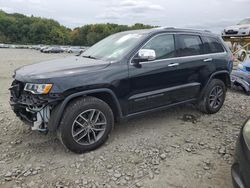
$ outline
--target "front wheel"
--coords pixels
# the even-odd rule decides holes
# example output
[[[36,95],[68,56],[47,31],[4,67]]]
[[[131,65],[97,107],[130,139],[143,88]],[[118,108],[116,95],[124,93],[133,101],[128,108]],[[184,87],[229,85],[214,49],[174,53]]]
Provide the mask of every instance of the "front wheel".
[[[213,114],[219,111],[223,104],[226,96],[226,87],[223,81],[218,79],[213,79],[208,85],[200,102],[198,106],[201,111],[208,114]]]
[[[68,149],[76,153],[82,153],[93,150],[101,146],[108,138],[109,134],[110,134],[114,124],[114,120],[113,113],[111,109],[108,104],[101,100],[97,98],[93,97],[85,97],[87,98],[79,99],[75,100],[69,104],[64,113],[58,130],[58,134],[59,138],[64,146]]]

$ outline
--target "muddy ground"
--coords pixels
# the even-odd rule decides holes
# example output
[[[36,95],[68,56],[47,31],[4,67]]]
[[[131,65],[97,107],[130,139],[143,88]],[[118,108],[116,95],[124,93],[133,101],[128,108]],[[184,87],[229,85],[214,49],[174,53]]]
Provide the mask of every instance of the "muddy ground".
[[[230,172],[230,166],[233,160],[234,146],[241,126],[250,112],[249,97],[236,90],[229,90],[223,108],[216,115],[205,115],[196,110],[192,105],[184,105],[161,112],[151,114],[116,125],[107,143],[99,149],[89,153],[78,155],[67,151],[52,134],[45,135],[32,131],[17,118],[11,110],[8,103],[9,95],[8,89],[12,80],[11,76],[15,68],[25,65],[55,58],[68,56],[65,54],[43,54],[35,50],[0,49],[0,176],[0,187],[72,187],[130,187],[161,188],[170,187],[179,188],[186,187],[190,188],[197,187],[223,187],[228,188],[232,187]]]

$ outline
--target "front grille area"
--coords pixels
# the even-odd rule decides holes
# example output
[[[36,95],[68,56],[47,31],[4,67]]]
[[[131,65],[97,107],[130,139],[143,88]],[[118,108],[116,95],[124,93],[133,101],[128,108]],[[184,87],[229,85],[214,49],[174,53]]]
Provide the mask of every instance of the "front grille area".
[[[35,95],[29,92],[25,91],[24,90],[25,83],[15,80],[14,80],[11,86],[10,91],[10,102],[13,104],[18,104],[24,106],[37,106],[37,107],[42,105],[48,102],[49,99],[45,96],[39,95]]]
[[[238,34],[238,31],[230,30],[229,30],[224,33],[228,34]]]
[[[24,83],[20,82],[21,81],[14,80],[12,83],[10,90],[9,88],[11,95],[11,99],[16,100],[20,97],[21,94],[24,89],[24,85],[25,87]]]

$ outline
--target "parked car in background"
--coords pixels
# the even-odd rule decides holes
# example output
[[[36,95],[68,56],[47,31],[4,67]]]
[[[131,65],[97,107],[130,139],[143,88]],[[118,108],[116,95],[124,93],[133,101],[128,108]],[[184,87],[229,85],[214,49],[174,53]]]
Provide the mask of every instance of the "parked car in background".
[[[233,184],[235,188],[249,188],[250,186],[250,117],[244,124],[240,132],[236,146],[235,154],[234,158],[234,162],[231,168],[231,172]]]
[[[241,36],[250,36],[250,18],[247,18],[241,21],[236,25],[230,26],[225,28],[222,32],[222,36],[236,36],[234,37]]]
[[[192,103],[197,105],[198,109],[207,114],[213,114],[219,111],[223,105],[225,99],[227,88],[231,86],[230,75],[233,64],[233,56],[230,50],[218,36],[206,31],[169,28],[139,30],[117,33],[106,38],[94,45],[77,57],[71,57],[25,66],[16,70],[13,76],[14,80],[10,89],[11,94],[10,103],[13,110],[21,120],[31,125],[31,129],[46,132],[57,131],[60,141],[70,150],[77,153],[81,153],[95,149],[102,145],[108,139],[115,122],[140,115],[186,103]]]
[[[0,44],[0,48],[9,48],[9,45],[5,44]]]
[[[69,53],[78,53],[78,54],[83,52],[84,50],[84,49],[80,47],[76,47],[74,46],[67,49],[68,54]]]
[[[250,95],[250,59],[249,59],[245,61],[245,62],[238,65],[238,69],[237,70],[233,70],[231,74],[231,81],[233,85],[241,87],[246,93],[246,94]]]
[[[43,46],[41,47],[40,48],[40,52],[44,52],[45,49],[49,48],[49,46]]]
[[[65,51],[61,48],[59,47],[58,47],[49,47],[42,50],[43,53],[61,53]]]

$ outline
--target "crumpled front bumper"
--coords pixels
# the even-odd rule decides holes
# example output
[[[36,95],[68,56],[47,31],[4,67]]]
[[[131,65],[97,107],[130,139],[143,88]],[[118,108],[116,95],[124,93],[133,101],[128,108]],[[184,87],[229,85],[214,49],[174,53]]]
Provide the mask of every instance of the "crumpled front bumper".
[[[238,71],[239,70],[235,71],[232,71],[231,76],[231,81],[233,84],[242,86],[246,92],[250,92],[250,74],[248,74],[242,71]]]
[[[10,100],[9,102],[12,109],[17,116],[25,123],[31,126],[32,129],[36,130],[41,129],[45,129],[50,117],[50,112],[55,104],[57,104],[61,99],[60,95],[35,95],[29,92],[25,91],[24,92],[24,87],[25,83],[20,82],[16,80],[12,82],[12,85],[10,89]]]

